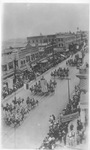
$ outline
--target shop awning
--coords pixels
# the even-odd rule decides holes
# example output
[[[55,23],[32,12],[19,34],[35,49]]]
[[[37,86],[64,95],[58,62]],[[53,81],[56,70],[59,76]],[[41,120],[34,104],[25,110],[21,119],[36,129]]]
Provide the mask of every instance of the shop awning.
[[[39,52],[44,52],[44,49],[40,49]]]
[[[59,54],[63,57],[66,58],[66,56],[62,54]]]

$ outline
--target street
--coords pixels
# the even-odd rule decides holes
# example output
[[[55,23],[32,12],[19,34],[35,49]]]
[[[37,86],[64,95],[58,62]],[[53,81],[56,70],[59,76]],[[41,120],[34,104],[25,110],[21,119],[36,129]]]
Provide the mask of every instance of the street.
[[[1,67],[1,138],[0,143],[1,149],[24,149],[37,150],[48,149],[57,150],[55,149],[64,150],[74,149],[81,150],[88,149],[88,142],[89,112],[89,104],[88,100],[89,94],[89,35],[89,4],[79,3],[81,4],[65,3],[67,4],[59,3],[52,3],[54,2],[46,3],[33,3],[29,2],[27,3],[2,3],[1,7],[2,15],[1,19],[2,23],[1,60],[2,60]]]
[[[30,111],[30,112],[24,121],[21,126],[20,126],[16,129],[11,128],[7,127],[3,127],[2,140],[2,144],[3,148],[25,148],[25,149],[27,148],[34,149],[39,148],[42,143],[43,140],[48,132],[49,126],[49,118],[51,114],[53,114],[57,117],[58,115],[66,105],[68,102],[68,82],[69,81],[65,80],[56,79],[57,83],[56,89],[55,90],[55,94],[47,96],[48,97],[42,97],[34,96],[35,98],[39,100],[39,104],[37,107]],[[69,67],[70,71],[69,76],[71,78],[70,83],[70,96],[74,90],[75,84],[76,86],[79,82],[79,80],[76,76],[76,75],[78,72],[79,71],[75,68],[77,67]],[[49,81],[51,77],[50,75],[51,71],[55,70],[55,68],[62,67],[62,68],[66,66],[66,59],[65,61],[61,63],[56,67],[51,69],[44,75],[45,79]],[[17,93],[16,97],[22,97],[26,99],[26,97],[30,96],[33,97],[30,92],[31,91],[22,89],[21,91]],[[11,98],[7,98],[4,103],[13,101],[12,100],[12,96]]]

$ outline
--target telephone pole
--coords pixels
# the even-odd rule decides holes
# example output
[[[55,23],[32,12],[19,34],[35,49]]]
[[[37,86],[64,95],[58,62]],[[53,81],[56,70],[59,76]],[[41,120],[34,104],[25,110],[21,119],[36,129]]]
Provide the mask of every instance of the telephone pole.
[[[55,37],[54,40],[53,38],[51,44],[52,46],[53,59],[53,67],[55,64],[55,57],[54,48],[56,44],[55,41]]]
[[[71,80],[71,78],[67,78],[69,77],[65,78],[68,82],[68,100],[70,103],[70,89],[69,80]]]

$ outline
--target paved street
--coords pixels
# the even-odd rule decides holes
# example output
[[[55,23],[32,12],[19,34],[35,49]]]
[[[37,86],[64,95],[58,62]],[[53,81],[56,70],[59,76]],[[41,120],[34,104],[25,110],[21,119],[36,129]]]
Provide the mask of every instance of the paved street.
[[[3,137],[2,138],[3,142],[2,143],[4,148],[39,148],[39,147],[41,144],[48,131],[49,124],[48,123],[49,117],[51,114],[55,114],[55,116],[59,116],[58,115],[65,106],[68,101],[68,91],[67,86],[68,88],[68,84],[67,80],[63,80],[57,79],[56,78],[57,84],[56,90],[54,95],[51,95],[43,98],[37,97],[36,97],[39,101],[40,102],[38,106],[32,110],[31,111],[20,127],[15,130],[8,127],[4,127],[3,134],[2,132]],[[75,85],[76,85],[79,83],[79,79],[76,77],[76,73],[79,71],[74,67],[69,67],[70,69],[70,79],[71,77],[70,84],[70,93],[72,93],[74,89]],[[26,97],[31,95],[31,94],[29,90],[25,91],[23,88],[17,95],[17,97],[21,97],[19,96],[26,98]],[[45,78],[48,80],[50,80],[51,76],[50,77],[51,70],[53,70],[56,68],[53,68],[45,74]],[[66,61],[64,61],[56,67],[57,69],[59,65],[60,66],[64,67]],[[12,98],[8,100],[9,103],[12,99]]]

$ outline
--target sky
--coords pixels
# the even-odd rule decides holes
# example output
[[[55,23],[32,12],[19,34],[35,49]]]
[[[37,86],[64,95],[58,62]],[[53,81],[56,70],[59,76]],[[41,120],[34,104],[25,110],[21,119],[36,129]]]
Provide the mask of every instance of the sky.
[[[37,36],[41,33],[44,35],[57,33],[60,32],[67,32],[69,31],[76,32],[78,26],[80,30],[88,30],[89,26],[89,5],[87,4],[48,4],[43,4],[45,3],[40,4],[20,3],[6,3],[4,4],[3,4],[2,23],[2,36],[3,40],[6,40],[20,38],[25,38],[29,36]]]

